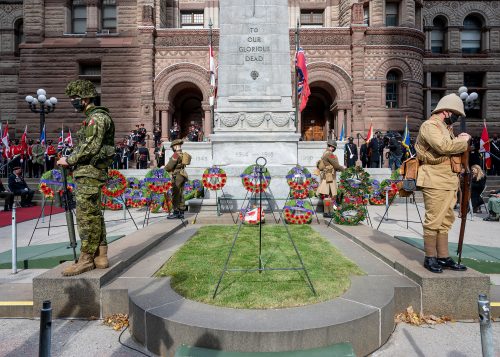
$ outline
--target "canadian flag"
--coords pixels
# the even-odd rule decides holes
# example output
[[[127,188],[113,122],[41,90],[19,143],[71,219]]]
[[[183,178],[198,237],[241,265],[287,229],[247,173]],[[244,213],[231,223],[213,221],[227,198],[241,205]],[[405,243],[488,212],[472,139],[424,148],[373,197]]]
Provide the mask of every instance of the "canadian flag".
[[[68,146],[72,147],[73,145],[72,137],[70,129],[68,129],[68,134],[65,140],[65,142]]]
[[[243,219],[244,223],[251,224],[258,224],[259,220],[263,223],[264,223],[265,219],[265,213],[259,208],[254,208],[254,209],[248,212]]]
[[[1,140],[2,142],[5,146],[8,152],[10,148],[9,141],[8,124],[8,122],[7,122],[4,130],[2,134]]]
[[[366,141],[367,143],[371,141],[369,140],[372,140],[373,136],[373,122],[372,124],[371,122],[370,127],[367,134]]]
[[[480,140],[480,149],[479,151],[484,154],[484,160],[486,169],[491,169],[490,145],[490,142],[485,120]]]
[[[21,143],[23,150],[23,151],[27,151],[28,147],[27,140],[27,126],[26,124],[24,132],[21,138]]]

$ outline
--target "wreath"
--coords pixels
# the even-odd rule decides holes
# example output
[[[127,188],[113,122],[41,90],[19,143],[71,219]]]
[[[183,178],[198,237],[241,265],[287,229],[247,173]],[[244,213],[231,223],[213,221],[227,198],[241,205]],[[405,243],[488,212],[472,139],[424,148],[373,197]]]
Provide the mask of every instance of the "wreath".
[[[239,217],[243,224],[254,225],[258,225],[259,223],[259,217],[261,223],[265,223],[265,214],[264,210],[259,208],[255,206],[251,207],[244,208],[240,210]]]
[[[43,195],[47,199],[53,199],[56,191],[60,195],[64,191],[63,186],[63,177],[61,171],[56,169],[47,171],[43,174],[40,180],[39,185],[39,190]],[[67,187],[70,192],[72,192],[76,186],[71,176],[67,176]]]
[[[169,191],[172,186],[172,181],[169,173],[163,168],[154,168],[149,170],[145,176],[144,182],[147,189],[153,193],[164,193]]]
[[[110,199],[106,199],[102,201],[101,202],[101,207],[106,209],[115,210],[122,210],[123,208],[123,201],[119,198],[114,198],[114,197]]]
[[[287,183],[292,190],[304,191],[309,189],[311,184],[311,174],[308,169],[302,166],[297,165],[290,170],[286,176]]]
[[[311,205],[308,201],[296,200],[288,200],[283,208],[285,221],[289,224],[304,224],[312,222],[312,217],[314,212]]]
[[[358,166],[354,166],[346,169],[341,173],[340,177],[340,181],[339,188],[345,196],[354,197],[364,197],[370,193],[371,187],[369,177],[370,177],[369,173],[365,171],[362,167]]]
[[[203,172],[202,177],[202,182],[203,186],[209,190],[215,191],[223,188],[227,181],[227,175],[224,170],[216,166],[211,166],[213,167],[208,168]]]
[[[269,185],[271,180],[271,176],[269,170],[265,166],[261,178],[259,177],[260,175],[258,171],[258,165],[254,164],[249,166],[248,166],[240,176],[242,179],[242,183],[245,189],[250,192],[255,193],[264,192]],[[262,183],[259,182],[262,178]]]
[[[150,209],[152,213],[159,213],[160,211],[167,212],[171,212],[173,207],[172,201],[166,197],[164,197],[168,194],[163,194],[151,193],[150,198],[149,196],[150,202]]]
[[[316,178],[312,176],[310,180],[311,180],[311,182],[309,188],[309,197],[312,198],[316,196],[316,192],[319,186],[319,182]]]
[[[136,189],[140,188],[141,183],[140,180],[135,177],[130,177],[126,178],[127,183],[127,187],[130,188]]]
[[[103,194],[107,197],[111,197],[112,198],[117,197],[122,195],[127,187],[127,182],[123,174],[122,174],[117,170],[112,169],[108,171],[108,179],[102,189]]]
[[[124,194],[126,206],[129,207],[138,208],[147,205],[149,198],[148,193],[147,195],[147,190],[143,189],[139,189],[129,188],[127,189],[126,189]]]
[[[200,180],[194,179],[196,180],[187,180],[184,185],[184,189],[183,193],[185,202],[186,201],[195,198],[203,197],[204,191],[203,186]]]
[[[310,191],[307,189],[299,190],[295,190],[291,189],[291,191],[290,196],[294,198],[295,199],[304,199],[309,197]]]
[[[356,225],[360,222],[364,220],[366,216],[366,210],[363,205],[359,205],[348,203],[349,204],[344,204],[338,209],[333,211],[333,218],[336,223],[342,225]]]

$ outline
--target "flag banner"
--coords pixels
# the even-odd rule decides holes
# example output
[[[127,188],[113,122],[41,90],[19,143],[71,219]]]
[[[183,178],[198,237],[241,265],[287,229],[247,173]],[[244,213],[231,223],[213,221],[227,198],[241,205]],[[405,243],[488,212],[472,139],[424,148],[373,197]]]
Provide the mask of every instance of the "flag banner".
[[[485,121],[484,124],[480,140],[480,150],[479,150],[484,156],[484,160],[486,169],[491,169],[491,165],[490,146],[490,142],[488,133]]]
[[[4,145],[8,151],[10,149],[9,140],[8,126],[8,122],[7,122],[3,133],[2,134],[1,140]]]
[[[296,88],[300,102],[300,106],[299,109],[301,113],[306,106],[308,99],[310,95],[310,90],[308,80],[308,75],[305,54],[303,49],[300,47],[296,54],[296,66],[297,84],[297,88]]]
[[[45,124],[42,131],[42,133],[40,135],[40,141],[41,145],[45,147],[46,145],[46,139]]]
[[[25,127],[24,133],[22,135],[21,140],[21,144],[24,151],[26,151],[28,149],[27,138],[27,124]]]
[[[73,142],[71,132],[69,128],[68,130],[68,134],[65,140],[65,142],[68,146],[73,147]]]
[[[339,141],[344,141],[344,135],[345,137],[344,130],[344,123],[342,123],[341,132],[340,131]]]
[[[217,91],[216,80],[216,70],[214,57],[213,48],[211,44],[209,46],[209,59],[210,81],[210,90],[209,105],[214,107],[215,103],[215,99]]]
[[[373,123],[371,123],[370,126],[369,130],[367,134],[366,140],[367,144],[373,137]]]
[[[406,121],[404,134],[402,142],[402,145],[407,149],[409,149],[411,142],[409,130],[408,125],[408,119],[406,116]]]
[[[58,139],[58,143],[57,148],[58,150],[62,150],[64,146],[64,133],[62,128],[61,131],[60,135]]]

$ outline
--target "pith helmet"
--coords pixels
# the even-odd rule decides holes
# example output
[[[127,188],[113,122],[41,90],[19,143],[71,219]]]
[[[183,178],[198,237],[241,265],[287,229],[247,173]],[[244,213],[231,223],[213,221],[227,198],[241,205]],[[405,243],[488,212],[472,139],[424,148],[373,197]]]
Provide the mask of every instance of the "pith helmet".
[[[334,140],[328,140],[327,142],[327,146],[332,146],[336,148],[337,146],[337,142]]]
[[[458,95],[452,93],[441,98],[436,107],[431,113],[434,114],[443,111],[450,111],[458,115],[465,116],[464,106],[463,102]]]
[[[94,85],[91,81],[87,80],[76,80],[69,82],[65,90],[66,95],[71,97],[72,96],[77,96],[81,98],[93,98],[97,96],[97,92]]]
[[[184,143],[182,139],[177,139],[173,140],[170,146],[172,148],[174,146],[179,145],[183,145],[183,143]]]

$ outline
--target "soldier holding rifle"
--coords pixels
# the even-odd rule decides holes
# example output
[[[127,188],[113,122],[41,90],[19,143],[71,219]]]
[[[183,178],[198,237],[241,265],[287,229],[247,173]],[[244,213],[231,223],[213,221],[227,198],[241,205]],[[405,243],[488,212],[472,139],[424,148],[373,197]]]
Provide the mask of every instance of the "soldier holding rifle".
[[[57,164],[64,167],[71,166],[75,167],[74,176],[77,186],[76,202],[77,206],[76,213],[79,234],[81,241],[81,250],[78,262],[64,269],[62,274],[66,276],[77,275],[95,268],[103,269],[108,267],[106,235],[104,220],[100,205],[101,199],[101,189],[107,179],[107,170],[112,163],[115,152],[114,143],[114,125],[107,108],[93,105],[97,93],[93,83],[87,80],[76,80],[69,83],[66,89],[66,93],[71,99],[71,103],[76,111],[85,113],[86,118],[78,134],[82,139],[69,157],[63,157],[58,160]]]
[[[423,266],[433,273],[441,273],[443,268],[462,271],[467,267],[457,263],[449,256],[448,247],[448,233],[455,219],[455,215],[453,210],[459,185],[458,174],[461,170],[461,164],[456,162],[457,157],[467,150],[470,137],[467,133],[462,133],[457,137],[453,136],[452,126],[460,116],[465,116],[463,101],[455,94],[450,94],[442,98],[437,105],[430,118],[421,125],[415,146],[417,157],[421,164],[418,171],[417,186],[421,187],[423,194],[426,213],[423,225],[425,258]]]

